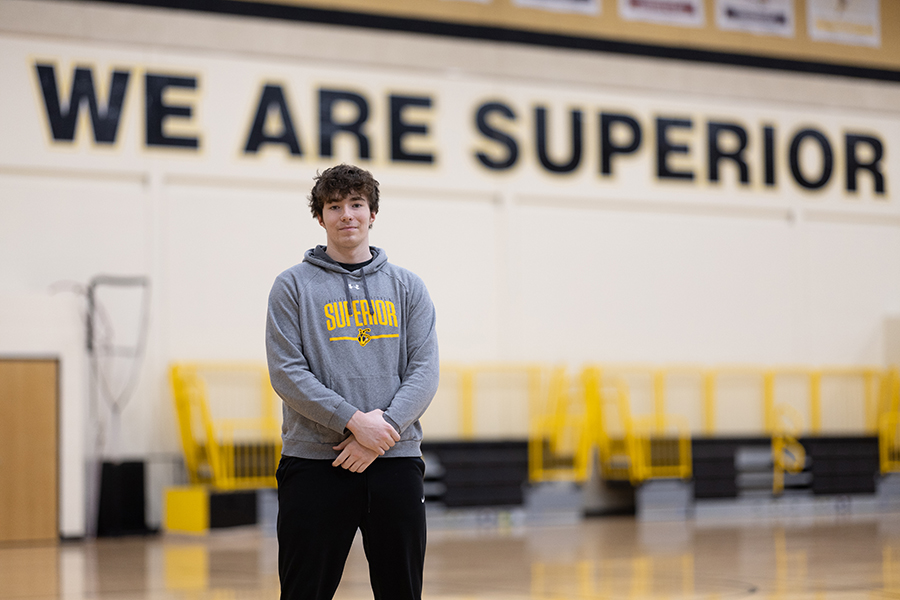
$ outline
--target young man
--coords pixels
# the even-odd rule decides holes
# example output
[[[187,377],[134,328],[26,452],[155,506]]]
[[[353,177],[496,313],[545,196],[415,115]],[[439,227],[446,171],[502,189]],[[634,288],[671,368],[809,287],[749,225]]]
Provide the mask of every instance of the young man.
[[[318,175],[309,198],[310,209],[326,233],[326,244],[307,251],[302,262],[278,275],[269,296],[266,343],[271,384],[283,401],[283,454],[277,471],[279,511],[277,529],[282,600],[330,600],[337,589],[356,530],[361,530],[375,600],[420,600],[426,539],[423,485],[424,464],[420,452],[422,433],[419,420],[437,391],[439,368],[434,308],[423,282],[413,273],[389,263],[383,250],[369,246],[369,232],[380,206],[378,184],[369,172],[354,166],[338,165]]]

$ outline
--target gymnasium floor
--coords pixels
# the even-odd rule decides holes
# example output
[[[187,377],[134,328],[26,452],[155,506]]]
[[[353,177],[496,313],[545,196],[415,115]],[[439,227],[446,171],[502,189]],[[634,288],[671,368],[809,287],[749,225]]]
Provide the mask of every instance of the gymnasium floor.
[[[803,521],[748,520],[725,522],[648,522],[629,517],[592,518],[563,525],[522,526],[500,518],[483,525],[430,527],[424,598],[462,600],[664,599],[697,598],[724,600],[749,597],[777,600],[816,600],[900,598],[900,513],[862,516],[839,516]],[[181,599],[206,600],[277,599],[276,540],[265,526],[217,530],[203,537],[165,534],[145,537],[110,538],[87,542],[65,542],[58,545],[0,546],[0,599],[133,600]],[[336,598],[344,600],[371,598],[364,557],[357,539]]]

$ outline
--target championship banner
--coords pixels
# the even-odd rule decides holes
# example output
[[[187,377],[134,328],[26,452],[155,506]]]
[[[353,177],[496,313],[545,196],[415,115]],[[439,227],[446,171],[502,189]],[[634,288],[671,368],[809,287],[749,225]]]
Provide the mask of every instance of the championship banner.
[[[811,39],[818,41],[833,42],[848,45],[879,47],[881,43],[881,21],[880,0],[808,0],[807,10],[809,35]]]
[[[514,5],[526,8],[534,8],[563,13],[576,13],[594,15],[600,14],[601,10],[600,0],[513,0]]]
[[[716,10],[717,26],[723,30],[755,33],[765,35],[774,35],[792,38],[795,34],[794,0],[716,0]]]
[[[619,0],[619,13],[626,21],[639,21],[669,25],[701,27],[705,24],[705,17],[704,4],[702,0]]]

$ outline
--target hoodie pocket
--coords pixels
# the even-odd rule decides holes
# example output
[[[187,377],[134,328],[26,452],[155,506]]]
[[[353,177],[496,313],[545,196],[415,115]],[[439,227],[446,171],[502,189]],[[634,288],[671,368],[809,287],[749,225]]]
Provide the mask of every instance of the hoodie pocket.
[[[323,443],[335,445],[339,444],[346,437],[343,433],[339,433],[317,423],[314,423],[314,428],[318,438],[316,441]]]
[[[396,375],[388,375],[386,376],[371,376],[347,377],[333,381],[331,387],[349,403],[363,412],[368,412],[376,409],[387,410],[400,386],[400,378]]]
[[[285,423],[285,427],[283,427],[285,437],[294,441],[330,445],[336,445],[342,441],[345,437],[342,433],[336,432],[294,412],[295,418],[292,423]]]

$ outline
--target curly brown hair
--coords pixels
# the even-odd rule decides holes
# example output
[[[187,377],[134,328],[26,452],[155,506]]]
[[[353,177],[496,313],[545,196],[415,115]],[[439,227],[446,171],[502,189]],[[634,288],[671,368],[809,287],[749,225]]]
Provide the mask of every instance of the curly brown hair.
[[[317,173],[314,186],[308,198],[308,204],[314,218],[321,218],[324,207],[328,202],[337,200],[353,192],[360,193],[366,197],[372,214],[378,213],[379,203],[379,185],[370,172],[353,165],[342,164],[328,168],[321,173]]]

